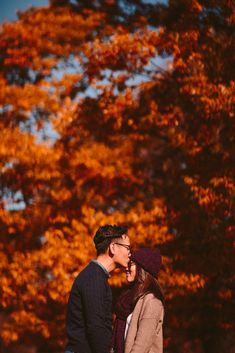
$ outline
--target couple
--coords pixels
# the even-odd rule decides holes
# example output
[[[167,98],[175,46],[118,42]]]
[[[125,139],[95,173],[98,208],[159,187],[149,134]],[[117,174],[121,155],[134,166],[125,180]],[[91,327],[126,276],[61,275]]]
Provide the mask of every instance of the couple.
[[[95,234],[94,241],[97,253],[97,259],[91,261],[85,269],[78,275],[73,284],[70,294],[68,305],[66,325],[68,340],[65,353],[162,353],[163,349],[162,340],[162,327],[164,311],[164,298],[156,278],[161,265],[161,255],[157,249],[141,249],[131,253],[130,243],[126,227],[106,225],[99,228]],[[128,290],[120,296],[115,309],[116,318],[112,334],[112,295],[108,280],[112,271],[118,267],[126,268],[126,277],[130,285]]]

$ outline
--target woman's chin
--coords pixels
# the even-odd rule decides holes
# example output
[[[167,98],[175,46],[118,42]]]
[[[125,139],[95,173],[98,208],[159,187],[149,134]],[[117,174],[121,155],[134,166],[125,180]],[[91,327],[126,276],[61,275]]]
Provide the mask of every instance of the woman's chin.
[[[131,283],[135,280],[129,277],[126,277],[126,279],[128,283]]]

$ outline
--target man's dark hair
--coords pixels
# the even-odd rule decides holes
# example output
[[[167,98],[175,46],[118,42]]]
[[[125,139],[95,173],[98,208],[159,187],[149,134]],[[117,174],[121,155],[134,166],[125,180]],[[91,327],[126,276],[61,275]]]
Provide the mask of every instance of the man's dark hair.
[[[127,234],[128,229],[127,226],[108,225],[104,225],[99,228],[96,233],[94,237],[94,241],[97,253],[97,256],[103,253],[105,253],[113,239],[122,237],[122,235]]]

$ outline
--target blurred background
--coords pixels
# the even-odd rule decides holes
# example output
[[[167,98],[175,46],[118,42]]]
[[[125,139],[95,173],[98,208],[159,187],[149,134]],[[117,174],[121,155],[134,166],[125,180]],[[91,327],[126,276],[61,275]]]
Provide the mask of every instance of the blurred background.
[[[1,23],[9,21],[11,22],[17,20],[17,12],[20,11],[26,11],[28,8],[33,7],[37,7],[44,6],[49,4],[48,0],[12,0],[6,1],[8,0],[3,0],[1,3],[0,8],[1,12],[0,13],[0,19]]]
[[[93,237],[98,227],[105,224],[127,224],[134,249],[146,246],[158,247],[163,255],[164,266],[159,279],[166,295],[166,312],[164,324],[164,353],[235,353],[234,331],[235,205],[235,132],[234,33],[235,10],[233,1],[217,0],[89,0],[32,0],[12,1],[1,1],[0,10],[0,268],[0,353],[62,353],[66,342],[65,325],[66,304],[72,283],[79,271],[95,256]],[[110,279],[115,299],[125,284],[123,273],[116,273]]]

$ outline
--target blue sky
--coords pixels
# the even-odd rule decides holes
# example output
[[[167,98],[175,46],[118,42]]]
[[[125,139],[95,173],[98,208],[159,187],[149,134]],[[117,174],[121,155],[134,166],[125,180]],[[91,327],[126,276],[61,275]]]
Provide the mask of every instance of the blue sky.
[[[0,23],[7,21],[13,21],[17,19],[16,11],[19,10],[25,10],[31,6],[35,6],[35,7],[48,5],[49,0],[0,0]]]
[[[49,1],[50,0],[0,0],[0,23],[4,22],[5,21],[13,21],[17,19],[16,11],[19,10],[25,10],[30,7],[33,6],[35,7],[48,5]],[[145,0],[146,3],[153,3],[151,4],[158,3],[156,2],[165,4],[169,1],[165,0]]]

